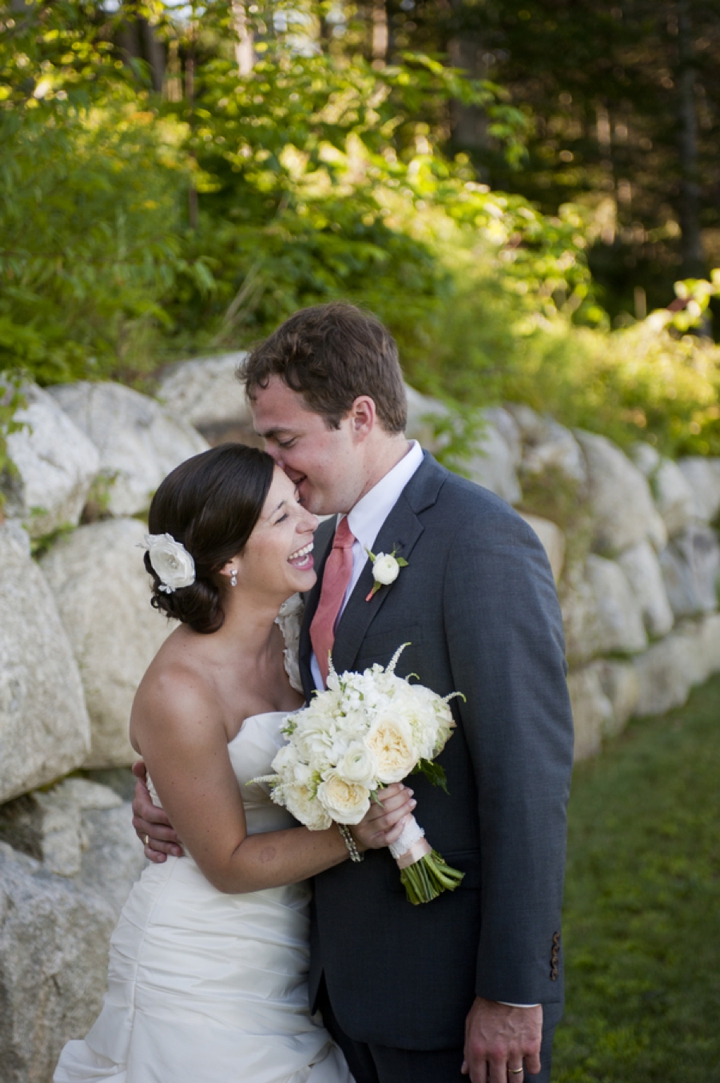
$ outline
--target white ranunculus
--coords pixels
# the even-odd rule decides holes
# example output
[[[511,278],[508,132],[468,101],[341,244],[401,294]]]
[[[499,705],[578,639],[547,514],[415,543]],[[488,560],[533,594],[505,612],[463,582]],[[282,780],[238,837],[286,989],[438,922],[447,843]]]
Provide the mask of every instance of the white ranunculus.
[[[157,535],[146,534],[143,546],[148,552],[151,565],[161,582],[160,590],[167,593],[172,593],[176,590],[193,584],[196,578],[194,561],[190,553],[168,533]]]
[[[377,770],[377,762],[373,753],[362,743],[358,741],[352,743],[338,764],[338,773],[349,782],[356,782],[372,790]]]
[[[329,771],[317,791],[317,798],[332,819],[337,822],[350,825],[354,825],[360,822],[370,806],[370,793],[367,787],[355,782],[346,781],[335,771]]]
[[[418,757],[409,727],[393,714],[389,713],[380,716],[373,724],[366,738],[366,744],[377,760],[377,779],[386,784],[400,781],[407,776],[417,763]]]
[[[390,554],[379,553],[373,563],[372,573],[375,581],[383,585],[388,585],[394,582],[399,573],[400,566],[396,558]]]

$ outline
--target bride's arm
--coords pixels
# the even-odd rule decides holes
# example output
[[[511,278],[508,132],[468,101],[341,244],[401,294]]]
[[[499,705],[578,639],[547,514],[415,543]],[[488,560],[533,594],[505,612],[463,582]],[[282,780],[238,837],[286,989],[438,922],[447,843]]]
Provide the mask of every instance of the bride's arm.
[[[227,736],[218,710],[204,688],[184,673],[165,672],[138,693],[133,710],[132,731],[169,820],[207,879],[221,892],[242,893],[292,883],[312,876],[349,858],[348,850],[336,826],[314,833],[303,827],[248,836],[241,794],[228,753]],[[400,835],[404,819],[413,809],[412,792],[398,784],[386,790],[382,808],[374,804],[362,823],[352,829],[360,850],[386,846]]]

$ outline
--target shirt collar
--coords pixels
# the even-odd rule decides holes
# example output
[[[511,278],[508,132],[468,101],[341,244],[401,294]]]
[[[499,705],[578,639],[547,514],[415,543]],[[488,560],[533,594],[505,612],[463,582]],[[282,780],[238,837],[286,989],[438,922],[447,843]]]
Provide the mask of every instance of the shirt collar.
[[[381,528],[400,496],[403,490],[422,463],[424,456],[423,450],[417,441],[413,440],[407,453],[378,483],[361,498],[348,514],[349,529],[364,549],[371,549]]]

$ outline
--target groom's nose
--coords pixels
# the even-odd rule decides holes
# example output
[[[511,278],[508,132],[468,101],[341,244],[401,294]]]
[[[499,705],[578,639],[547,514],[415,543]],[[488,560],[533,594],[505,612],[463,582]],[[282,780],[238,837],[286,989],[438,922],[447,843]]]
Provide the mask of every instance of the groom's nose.
[[[266,440],[265,450],[271,457],[274,461],[281,469],[285,470],[285,466],[281,456],[281,449],[270,440]]]

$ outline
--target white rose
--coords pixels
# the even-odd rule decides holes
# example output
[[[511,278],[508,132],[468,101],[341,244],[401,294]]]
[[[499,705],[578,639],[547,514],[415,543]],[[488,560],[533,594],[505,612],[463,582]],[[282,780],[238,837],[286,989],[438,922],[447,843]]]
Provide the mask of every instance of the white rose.
[[[182,544],[177,542],[169,533],[158,535],[145,535],[144,547],[148,552],[151,565],[161,581],[160,591],[171,593],[180,588],[188,586],[195,582],[195,565],[192,557]]]
[[[377,779],[386,784],[400,781],[407,776],[415,766],[418,758],[409,728],[399,719],[389,714],[379,716],[365,739],[366,745],[375,756],[377,763]]]
[[[400,567],[396,558],[389,554],[379,553],[373,563],[373,579],[383,585],[388,585],[394,582],[398,576]]]
[[[335,822],[352,825],[360,822],[370,806],[370,793],[367,787],[355,782],[346,781],[335,771],[329,771],[325,779],[318,788],[317,798]]]
[[[338,764],[338,773],[349,782],[356,782],[372,790],[377,770],[377,762],[373,753],[363,744],[355,741],[349,748]]]
[[[442,751],[456,726],[456,724],[449,707],[443,703],[442,708],[438,708],[439,722],[434,748],[430,758],[434,758]]]
[[[310,830],[327,830],[332,824],[332,818],[320,801],[313,797],[311,789],[307,786],[296,784],[285,784],[282,789],[281,802],[296,819]]]
[[[438,720],[435,708],[435,701],[442,703],[430,690],[402,682],[405,688],[400,688],[393,699],[392,712],[409,727],[412,736],[413,746],[419,758],[431,758],[436,744],[438,729]]]

